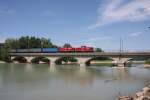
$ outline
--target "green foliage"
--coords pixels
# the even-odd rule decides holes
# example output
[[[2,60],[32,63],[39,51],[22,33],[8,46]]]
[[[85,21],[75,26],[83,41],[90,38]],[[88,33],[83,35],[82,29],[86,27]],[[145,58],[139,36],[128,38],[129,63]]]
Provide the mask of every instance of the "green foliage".
[[[65,63],[70,62],[78,62],[76,61],[78,60],[73,57],[63,57],[55,62],[58,64],[61,64],[63,60]]]
[[[48,63],[49,61],[49,59],[44,57],[40,60],[43,62],[44,62]]]
[[[23,36],[18,39],[9,38],[5,40],[4,47],[2,48],[0,48],[0,59],[6,61],[10,61],[9,53],[11,49],[21,49],[36,48],[43,48],[58,47],[55,45],[53,45],[50,39],[42,38],[38,38],[33,36],[31,37],[27,36]]]
[[[5,40],[5,45],[7,45],[8,46],[9,44],[9,48],[14,49],[18,48],[18,43],[17,39],[9,38]]]
[[[103,52],[101,48],[95,48],[95,51],[98,52]]]
[[[11,39],[13,38],[6,39],[5,43],[9,44],[12,50],[13,49],[21,49],[36,48],[41,48],[41,47],[45,48],[54,47],[54,46],[57,47],[54,45],[53,45],[50,39],[43,38],[39,39],[41,38],[37,38],[33,36],[32,37],[26,36],[22,36],[21,38],[17,39]]]
[[[33,63],[39,63],[41,61],[47,63],[49,63],[49,59],[45,57],[40,56],[40,57],[33,58],[31,61]]]
[[[62,61],[66,62],[70,61],[71,62],[77,62],[77,60],[75,58],[71,57],[64,57],[63,56]]]
[[[10,44],[6,42],[7,43],[5,43],[3,48],[1,48],[0,53],[0,59],[4,61],[10,62],[10,58],[9,53],[11,49],[11,45]]]
[[[20,63],[25,63],[26,61],[26,59],[25,58],[21,56],[18,56],[14,58],[13,61],[18,61]]]
[[[66,48],[72,47],[71,44],[67,43],[65,43],[63,47]]]
[[[150,59],[147,59],[145,62],[145,64],[150,64]]]
[[[54,46],[51,41],[50,39],[42,38],[41,40],[41,44],[43,48],[47,48],[54,47]]]
[[[95,57],[91,60],[97,60],[108,61],[112,61],[112,59],[108,57]]]

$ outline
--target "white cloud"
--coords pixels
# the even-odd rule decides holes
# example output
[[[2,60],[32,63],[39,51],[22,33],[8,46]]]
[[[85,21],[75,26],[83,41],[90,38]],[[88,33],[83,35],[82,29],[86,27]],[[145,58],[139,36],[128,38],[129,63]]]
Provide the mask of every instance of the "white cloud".
[[[133,32],[135,33],[131,33],[130,36],[133,37],[137,37],[143,34],[141,33],[143,32]]]
[[[103,6],[100,6],[98,10],[98,18],[96,23],[89,26],[88,29],[93,29],[101,26],[104,25],[112,23],[126,21],[131,22],[135,22],[139,21],[148,20],[150,17],[150,0],[131,0],[127,2],[127,0],[125,3],[125,0],[104,0],[106,1]]]
[[[105,36],[103,37],[94,37],[89,39],[85,41],[84,40],[84,45],[98,47],[100,47],[102,44],[106,46],[106,45],[110,44],[110,43],[113,38],[111,37]]]

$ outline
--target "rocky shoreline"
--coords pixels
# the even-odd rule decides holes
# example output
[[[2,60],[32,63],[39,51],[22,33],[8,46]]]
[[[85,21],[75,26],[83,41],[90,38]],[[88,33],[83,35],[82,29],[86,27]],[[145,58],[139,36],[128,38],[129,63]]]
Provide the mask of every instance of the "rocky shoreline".
[[[150,64],[144,64],[145,69],[146,68],[150,68]]]
[[[138,92],[133,96],[121,96],[117,99],[120,100],[150,100],[150,85],[147,86],[142,89],[142,91]]]

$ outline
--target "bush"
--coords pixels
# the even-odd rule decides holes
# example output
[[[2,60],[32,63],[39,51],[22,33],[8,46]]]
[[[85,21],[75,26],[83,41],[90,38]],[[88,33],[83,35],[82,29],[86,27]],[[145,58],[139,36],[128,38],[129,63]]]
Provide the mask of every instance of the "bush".
[[[37,57],[38,58],[34,58],[30,61],[33,63],[39,63],[39,58]]]
[[[47,58],[42,58],[41,61],[44,62],[49,63],[49,59]]]
[[[34,58],[30,61],[33,63],[39,63],[39,61],[45,62],[48,63],[49,61],[50,60],[44,57],[40,57],[42,56]]]
[[[145,61],[145,64],[150,64],[150,59],[149,59]]]
[[[12,60],[20,62],[21,63],[25,63],[26,61],[27,60],[23,57],[20,56],[16,57]]]

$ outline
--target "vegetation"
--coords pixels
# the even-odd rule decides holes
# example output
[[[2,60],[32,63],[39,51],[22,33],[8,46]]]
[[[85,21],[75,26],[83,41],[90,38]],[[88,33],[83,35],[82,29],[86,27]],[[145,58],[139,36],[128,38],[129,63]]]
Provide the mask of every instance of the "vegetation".
[[[63,47],[65,48],[69,48],[72,47],[71,44],[67,43],[65,43]]]
[[[103,52],[101,48],[95,48],[95,51],[98,52]]]
[[[6,39],[3,47],[1,48],[0,49],[0,60],[6,61],[10,61],[9,53],[11,49],[21,49],[36,48],[44,48],[57,47],[56,45],[52,44],[51,40],[49,39],[43,38],[39,38],[32,36],[31,37],[27,36],[22,36],[21,38],[17,39],[10,38]]]
[[[40,38],[32,36],[31,37],[29,36],[23,36],[18,39],[10,38],[6,39],[3,47],[0,47],[0,60],[1,60],[5,61],[10,62],[10,58],[9,53],[11,49],[21,49],[36,48],[44,48],[59,47],[55,45],[51,42],[51,40],[50,39],[42,38]],[[71,62],[76,62],[76,59],[72,58],[71,58],[65,57],[67,58],[63,58],[63,61],[66,62],[70,61]],[[66,43],[62,46],[65,47],[72,47],[71,44],[67,43]],[[98,52],[102,52],[102,49],[100,48],[96,48],[97,53]],[[33,62],[39,61],[39,59],[34,59]],[[43,60],[47,62],[47,60],[45,59],[41,59]],[[24,63],[24,60],[23,61]]]
[[[147,59],[145,62],[145,64],[150,64],[150,59]]]
[[[5,61],[10,62],[9,52],[11,49],[10,45],[6,42],[3,48],[0,49],[0,60],[1,60]]]
[[[31,62],[34,63],[39,63],[41,61],[47,63],[49,63],[49,59],[45,57],[41,56],[38,57],[34,58],[33,58]]]
[[[26,59],[24,57],[18,56],[14,58],[13,61],[18,61],[20,63],[25,63],[26,61]]]
[[[73,57],[63,57],[56,61],[57,64],[61,64],[62,62],[62,61],[66,63],[69,62],[78,62],[76,61],[78,60]]]
[[[95,60],[98,61],[96,60],[103,61],[112,61],[112,59],[108,57],[95,57],[92,59],[90,60]]]
[[[24,36],[18,39],[11,39],[13,38],[6,39],[5,43],[10,44],[8,45],[12,48],[10,49],[22,49],[35,48],[39,48],[43,47],[44,48],[53,47],[56,45],[53,45],[50,39],[43,38],[39,39],[41,38],[37,38],[33,36],[32,37],[26,36]]]

